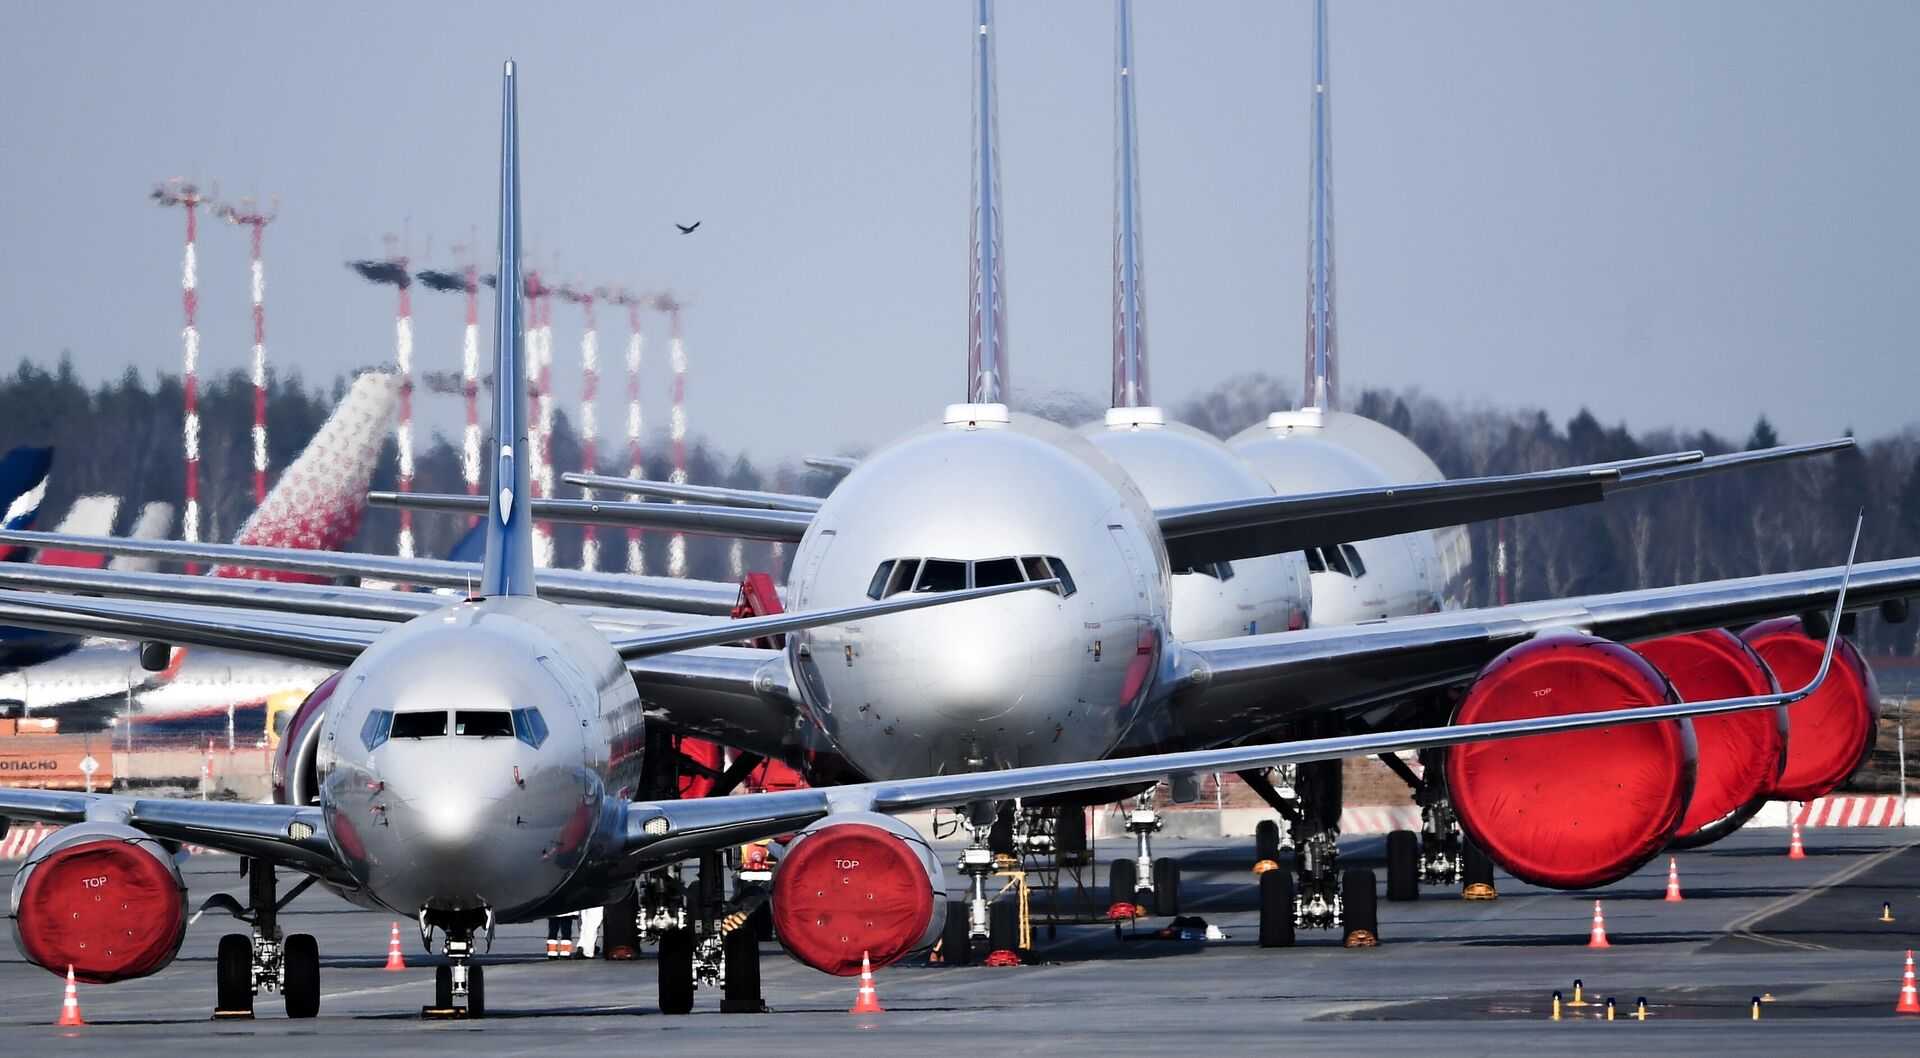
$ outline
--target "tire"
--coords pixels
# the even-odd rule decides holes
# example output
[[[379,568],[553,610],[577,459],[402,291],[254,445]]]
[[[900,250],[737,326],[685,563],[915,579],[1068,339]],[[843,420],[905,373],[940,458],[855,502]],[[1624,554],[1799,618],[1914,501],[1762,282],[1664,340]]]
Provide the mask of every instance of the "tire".
[[[1163,918],[1180,915],[1180,887],[1181,875],[1179,862],[1171,857],[1163,857],[1154,862],[1155,897],[1157,914]]]
[[[1086,810],[1076,807],[1061,809],[1055,835],[1055,843],[1058,856],[1063,859],[1079,859],[1087,850]]]
[[[1019,908],[1017,898],[1004,898],[989,905],[989,951],[1021,951]]]
[[[1265,818],[1258,823],[1255,830],[1255,856],[1256,862],[1264,860],[1279,861],[1280,843],[1280,833],[1277,821]]]
[[[453,1004],[452,970],[450,966],[436,966],[435,973],[434,1007],[438,1010],[446,1010],[451,1008]]]
[[[486,1009],[484,981],[484,968],[477,964],[470,964],[468,978],[467,1017],[471,1019],[480,1019],[485,1017]]]
[[[1119,859],[1112,862],[1110,870],[1110,904],[1135,903],[1138,894],[1137,865],[1133,859]]]
[[[252,1013],[254,1005],[254,992],[251,976],[252,947],[250,937],[244,934],[226,934],[219,941],[217,959],[217,987],[216,1010],[221,1013]]]
[[[669,1015],[683,1015],[691,1013],[694,1003],[694,965],[695,943],[692,931],[684,927],[664,931],[659,942],[658,970],[659,978],[659,1002],[662,1013]]]
[[[320,1003],[320,969],[317,942],[311,934],[292,934],[285,939],[283,950],[284,999],[288,1018],[307,1019],[317,1016]]]
[[[727,934],[723,941],[726,976],[723,994],[726,1008],[742,1010],[763,1010],[759,942],[749,926],[744,925]]]
[[[1389,901],[1398,902],[1419,900],[1420,869],[1419,836],[1411,830],[1396,830],[1389,833],[1386,840],[1387,878],[1386,896]]]
[[[636,957],[639,947],[636,925],[638,910],[638,897],[634,889],[629,889],[626,895],[620,900],[605,906],[603,920],[603,946],[609,960],[630,960]]]
[[[1371,869],[1360,868],[1343,871],[1341,879],[1342,923],[1344,936],[1350,938],[1363,931],[1377,941],[1379,936],[1377,904],[1377,882],[1375,874]]]
[[[1295,943],[1295,904],[1294,881],[1292,874],[1285,869],[1275,869],[1259,875],[1259,946],[1266,948],[1292,947]]]
[[[1468,838],[1463,835],[1461,842],[1463,867],[1462,871],[1463,887],[1478,884],[1492,885],[1494,881],[1494,869],[1492,861]]]
[[[965,900],[948,901],[946,922],[943,933],[941,951],[946,964],[950,966],[966,966],[972,964],[972,944],[970,936],[969,902]]]

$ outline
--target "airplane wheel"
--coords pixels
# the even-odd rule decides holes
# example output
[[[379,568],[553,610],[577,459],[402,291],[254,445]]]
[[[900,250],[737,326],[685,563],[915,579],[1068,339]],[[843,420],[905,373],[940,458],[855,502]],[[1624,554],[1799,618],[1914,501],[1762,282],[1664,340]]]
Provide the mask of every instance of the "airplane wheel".
[[[948,966],[966,966],[972,963],[972,945],[970,935],[969,902],[964,900],[948,901],[947,915],[941,946],[941,953]]]
[[[1016,951],[1020,949],[1019,907],[1016,899],[1002,899],[989,905],[989,951]]]
[[[1376,876],[1371,869],[1360,868],[1343,871],[1341,881],[1342,923],[1345,937],[1351,946],[1372,946],[1378,942],[1379,932]],[[1353,941],[1362,933],[1368,942],[1361,945],[1354,945]]]
[[[1125,903],[1130,904],[1136,901],[1138,887],[1136,862],[1131,859],[1119,859],[1112,862],[1110,870],[1110,903],[1115,904]]]
[[[666,930],[660,938],[658,963],[659,981],[659,1002],[662,1013],[670,1015],[685,1015],[692,1011],[695,991],[694,968],[695,943],[692,931],[684,928]]]
[[[1175,858],[1163,857],[1154,862],[1154,872],[1156,907],[1158,916],[1169,917],[1180,914],[1180,864]]]
[[[1462,868],[1463,888],[1471,888],[1477,884],[1492,887],[1494,880],[1494,868],[1491,859],[1469,839],[1463,836],[1461,841],[1462,851]]]
[[[246,934],[226,934],[219,941],[216,967],[217,985],[216,1010],[222,1013],[253,1012],[254,992],[251,977],[251,939]]]
[[[284,998],[288,1018],[305,1019],[317,1016],[320,1003],[320,969],[317,942],[311,934],[292,934],[285,939],[283,950]]]
[[[1279,861],[1280,834],[1277,822],[1269,819],[1259,821],[1255,830],[1255,862],[1266,860]]]
[[[1392,901],[1413,901],[1419,899],[1420,863],[1418,835],[1410,830],[1396,830],[1388,833],[1386,842],[1387,864],[1387,900]]]
[[[438,1010],[446,1010],[451,1008],[453,1004],[452,968],[448,966],[438,966],[435,970],[435,982],[434,1007]]]
[[[471,1019],[484,1018],[486,1010],[483,967],[477,964],[470,964],[468,976],[467,1016]]]
[[[1259,876],[1260,911],[1259,932],[1259,946],[1268,948],[1290,947],[1295,945],[1295,903],[1294,880],[1291,872],[1282,869],[1265,872]]]

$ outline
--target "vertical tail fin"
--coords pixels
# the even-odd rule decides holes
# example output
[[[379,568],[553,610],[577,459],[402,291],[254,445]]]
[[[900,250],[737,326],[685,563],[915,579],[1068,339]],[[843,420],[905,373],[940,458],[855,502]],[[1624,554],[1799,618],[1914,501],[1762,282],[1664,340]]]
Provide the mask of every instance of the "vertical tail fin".
[[[534,454],[528,449],[522,320],[522,296],[517,128],[516,62],[508,60],[503,71],[498,254],[495,313],[493,438],[496,449],[488,512],[484,566],[477,592],[482,597],[535,594],[529,465]]]
[[[1114,260],[1113,408],[1150,406],[1146,356],[1137,139],[1134,100],[1131,0],[1117,0],[1116,25],[1116,170]]]
[[[968,370],[968,400],[972,403],[1002,403],[1008,396],[1005,308],[1000,237],[999,170],[997,148],[997,112],[992,29],[992,0],[977,0],[973,71],[974,93],[972,200],[972,279]]]
[[[1338,410],[1337,334],[1334,309],[1334,269],[1332,223],[1329,96],[1326,0],[1315,0],[1310,193],[1310,235],[1308,268],[1307,357],[1302,407]]]

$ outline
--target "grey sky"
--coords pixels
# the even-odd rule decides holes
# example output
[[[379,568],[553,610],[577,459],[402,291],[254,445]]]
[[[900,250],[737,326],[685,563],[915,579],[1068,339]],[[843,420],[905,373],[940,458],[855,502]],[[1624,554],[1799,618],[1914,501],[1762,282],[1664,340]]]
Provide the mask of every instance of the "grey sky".
[[[366,287],[340,262],[380,253],[383,232],[408,232],[415,255],[445,266],[473,226],[491,247],[499,59],[521,59],[525,218],[532,263],[587,282],[671,288],[687,298],[692,429],[765,458],[885,441],[964,396],[970,4],[946,3],[466,5],[279,6],[10,4],[0,18],[12,251],[0,259],[10,359],[70,350],[88,377],[178,366],[180,219],[145,200],[152,182],[177,173],[283,202],[267,238],[269,356],[314,378],[392,358],[391,291]],[[1340,339],[1346,390],[1379,383],[1567,416],[1585,402],[1607,423],[1705,426],[1740,436],[1763,410],[1794,440],[1855,426],[1866,437],[1902,429],[1913,415],[1916,264],[1920,6],[1908,3],[1393,3],[1335,0],[1331,29]],[[1156,399],[1165,405],[1245,371],[1278,370],[1296,386],[1303,339],[1309,8],[1308,3],[1142,3],[1136,13],[1150,350]],[[1016,393],[1070,388],[1104,401],[1110,343],[1112,5],[1105,0],[1001,1],[998,45],[1011,364]],[[241,367],[248,358],[246,243],[240,230],[207,224],[200,243],[204,371]],[[459,299],[420,292],[415,305],[419,369],[458,368]],[[621,318],[602,316],[602,433],[619,433]],[[555,305],[556,365],[565,402],[578,395],[578,311]],[[649,338],[646,382],[649,425],[665,424],[665,342]],[[461,417],[452,397],[423,397],[425,420],[450,426]]]

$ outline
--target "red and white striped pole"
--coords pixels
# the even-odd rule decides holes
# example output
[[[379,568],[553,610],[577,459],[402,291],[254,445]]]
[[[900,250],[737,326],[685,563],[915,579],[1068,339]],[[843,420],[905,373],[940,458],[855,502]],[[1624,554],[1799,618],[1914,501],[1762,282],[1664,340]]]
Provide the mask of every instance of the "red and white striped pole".
[[[686,358],[682,331],[681,310],[685,305],[670,294],[662,294],[655,298],[655,309],[667,312],[669,319],[669,358],[674,376],[669,428],[672,466],[669,480],[676,484],[686,484],[688,480],[686,453],[687,418],[685,408]],[[669,542],[669,575],[682,578],[687,575],[687,563],[685,537],[683,533],[674,533]]]
[[[263,229],[277,214],[277,198],[274,211],[261,212],[252,198],[243,198],[237,206],[223,204],[217,208],[217,213],[231,223],[249,227],[251,251],[251,285],[253,337],[251,375],[254,391],[252,440],[253,476],[253,496],[256,507],[265,501],[267,490],[268,451],[267,446],[267,373],[264,337],[264,274],[262,254]]]
[[[462,352],[462,383],[467,416],[462,448],[462,471],[469,495],[478,495],[480,487],[481,447],[479,418],[478,271],[476,266],[470,264],[465,270],[466,305]]]
[[[413,387],[413,339],[410,297],[411,284],[406,273],[408,261],[399,257],[398,261],[403,277],[399,283],[396,319],[396,359],[400,382],[396,435],[398,466],[398,492],[411,493],[414,464],[412,401]],[[399,512],[400,523],[397,552],[400,557],[414,557],[415,551],[411,510],[404,507]]]
[[[199,419],[197,408],[199,338],[197,316],[196,210],[204,199],[196,185],[175,178],[155,188],[150,196],[163,207],[182,207],[186,215],[185,242],[182,274],[184,322],[183,333],[183,435],[186,474],[182,534],[185,542],[198,542],[200,538],[199,473]],[[197,572],[197,565],[188,564],[188,572]]]
[[[626,434],[629,452],[628,476],[637,479],[645,477],[642,455],[642,415],[640,377],[643,344],[641,310],[644,300],[625,288],[614,290],[603,289],[598,293],[602,300],[625,307],[628,315],[629,334],[625,356],[626,378]],[[627,531],[627,553],[626,568],[629,573],[644,574],[645,566],[641,529],[629,527]]]
[[[585,328],[581,341],[583,388],[580,426],[581,466],[584,473],[597,473],[597,427],[596,404],[598,384],[597,345],[597,326],[592,292],[581,294],[580,300],[585,316]],[[596,571],[599,567],[599,546],[595,527],[591,524],[584,526],[582,569]],[[583,492],[583,497],[590,498],[590,493]]]
[[[530,484],[536,498],[552,496],[551,434],[553,422],[553,403],[551,393],[551,363],[550,290],[544,284],[538,270],[527,272],[526,285],[528,324],[526,355],[529,390],[534,407],[529,430],[529,442],[535,457]],[[550,524],[536,520],[534,527],[534,558],[537,566],[545,568],[553,565],[554,547]]]

